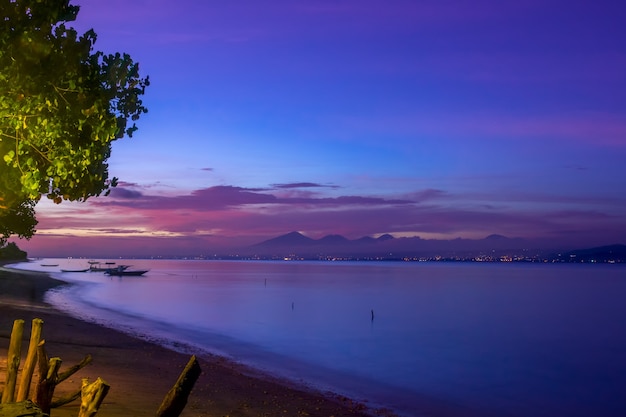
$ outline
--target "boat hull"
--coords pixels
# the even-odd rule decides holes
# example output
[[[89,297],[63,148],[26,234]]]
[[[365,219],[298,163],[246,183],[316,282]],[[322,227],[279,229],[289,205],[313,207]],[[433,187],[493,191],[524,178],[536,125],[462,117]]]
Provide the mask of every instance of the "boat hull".
[[[129,270],[124,270],[122,271],[109,271],[105,272],[106,275],[115,276],[140,276],[149,271],[147,270],[135,270],[127,271]]]

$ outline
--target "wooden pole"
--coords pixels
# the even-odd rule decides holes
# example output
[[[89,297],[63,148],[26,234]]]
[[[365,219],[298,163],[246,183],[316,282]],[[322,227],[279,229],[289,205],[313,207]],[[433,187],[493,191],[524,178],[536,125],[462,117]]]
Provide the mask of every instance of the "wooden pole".
[[[102,378],[98,377],[97,380],[90,384],[89,383],[87,378],[82,380],[81,401],[78,417],[93,417],[97,412],[104,398],[107,394],[110,387]]]
[[[193,354],[174,386],[170,390],[164,399],[156,414],[157,417],[177,417],[180,415],[187,403],[188,397],[191,392],[196,381],[200,375],[201,371],[197,358]]]
[[[58,375],[58,371],[63,361],[57,357],[49,359],[45,347],[45,340],[42,340],[38,345],[39,380],[36,387],[35,402],[46,414],[50,413],[52,398],[57,381]]]
[[[7,374],[5,388],[3,392],[1,403],[5,403],[14,402],[15,390],[19,365],[21,357],[21,345],[23,333],[24,321],[25,320],[19,319],[14,321],[7,359]]]
[[[37,347],[40,341],[43,323],[43,320],[36,318],[32,320],[31,335],[28,351],[21,375],[16,401],[18,402],[26,400],[28,396],[36,362],[37,356]]]
[[[53,401],[54,392],[57,385],[87,365],[91,363],[92,359],[91,355],[87,355],[80,363],[73,366],[63,372],[59,372],[62,361],[59,357],[49,359],[45,347],[45,340],[41,340],[37,347],[39,370],[39,380],[36,387],[34,401],[45,413],[50,414],[51,409],[63,405],[76,399],[81,396],[81,390],[59,399]]]

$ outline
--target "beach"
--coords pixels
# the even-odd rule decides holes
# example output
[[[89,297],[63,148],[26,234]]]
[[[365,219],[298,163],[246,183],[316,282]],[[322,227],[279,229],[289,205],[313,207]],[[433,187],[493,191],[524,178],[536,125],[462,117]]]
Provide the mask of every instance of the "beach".
[[[58,356],[64,361],[60,371],[80,362],[89,353],[94,361],[55,388],[55,397],[79,390],[83,377],[93,381],[99,376],[112,386],[98,413],[99,416],[153,416],[164,397],[175,382],[189,359],[191,354],[180,353],[102,326],[74,318],[43,302],[45,291],[65,283],[50,278],[47,274],[0,268],[0,390],[4,389],[6,374],[6,358],[13,321],[19,319],[25,320],[22,362],[27,352],[31,322],[35,317],[44,320],[42,335],[46,342],[47,353],[51,357]],[[365,405],[331,393],[324,393],[269,376],[217,356],[204,355],[198,358],[202,372],[190,396],[182,416],[353,416],[393,415],[385,410],[369,410]],[[52,410],[52,416],[77,416],[79,401]]]

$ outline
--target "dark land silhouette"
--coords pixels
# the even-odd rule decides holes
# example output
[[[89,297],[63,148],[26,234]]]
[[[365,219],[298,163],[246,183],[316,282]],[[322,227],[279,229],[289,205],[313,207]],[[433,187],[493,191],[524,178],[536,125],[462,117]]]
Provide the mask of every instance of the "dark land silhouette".
[[[626,245],[619,244],[582,249],[563,248],[554,243],[544,241],[519,238],[511,238],[496,234],[490,235],[483,239],[459,239],[446,240],[424,239],[417,237],[395,238],[387,233],[377,238],[367,237],[351,240],[339,235],[328,235],[319,239],[313,239],[298,232],[291,232],[239,250],[236,255],[260,258],[320,259],[383,260],[401,260],[430,261],[440,260],[457,261],[477,260],[482,261],[521,261],[582,262],[626,262]]]

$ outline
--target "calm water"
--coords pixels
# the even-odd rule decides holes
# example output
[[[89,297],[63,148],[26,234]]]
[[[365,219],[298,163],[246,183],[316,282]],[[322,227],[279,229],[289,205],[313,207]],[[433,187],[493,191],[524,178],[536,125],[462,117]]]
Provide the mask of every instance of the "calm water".
[[[419,415],[424,405],[505,416],[625,416],[626,408],[626,268],[619,265],[546,265],[520,264],[266,262],[130,260],[135,268],[151,268],[144,277],[108,277],[100,273],[59,273],[59,267],[41,267],[36,263],[24,264],[28,269],[49,270],[57,277],[78,285],[49,294],[49,301],[78,315],[138,334],[146,335],[170,345],[184,344],[223,355],[290,378],[390,408],[407,415]],[[53,260],[62,267],[79,267],[87,264],[85,260]]]

